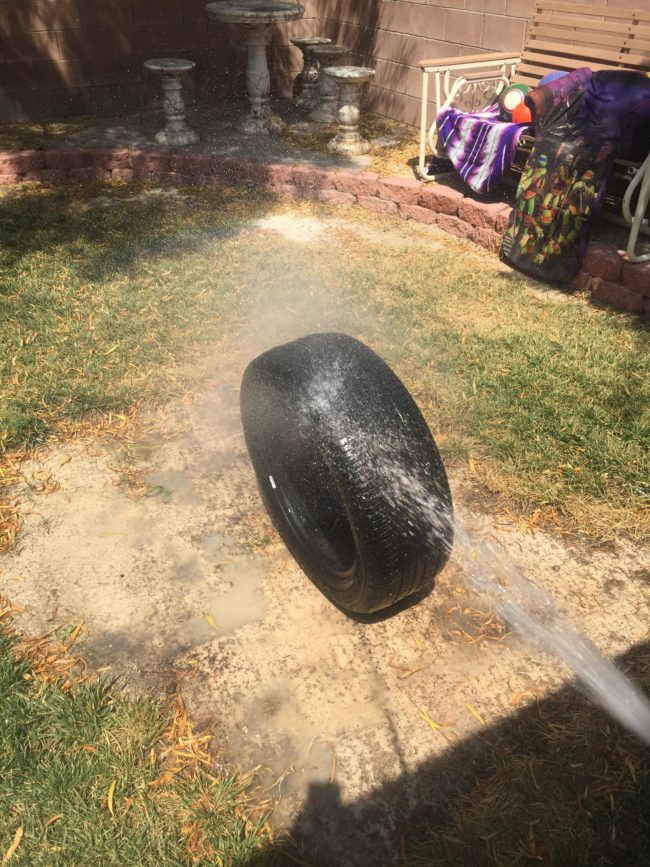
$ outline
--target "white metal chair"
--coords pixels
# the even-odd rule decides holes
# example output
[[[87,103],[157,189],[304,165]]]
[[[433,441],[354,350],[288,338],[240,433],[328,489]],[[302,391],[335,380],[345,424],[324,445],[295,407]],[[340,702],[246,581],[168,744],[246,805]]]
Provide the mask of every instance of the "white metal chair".
[[[636,247],[639,231],[649,225],[645,215],[650,197],[650,153],[633,177],[624,195],[622,208],[625,221],[631,226],[627,247],[627,254],[630,262],[638,263],[650,260],[650,253],[636,256]],[[633,215],[630,206],[634,191],[640,186],[637,204]]]

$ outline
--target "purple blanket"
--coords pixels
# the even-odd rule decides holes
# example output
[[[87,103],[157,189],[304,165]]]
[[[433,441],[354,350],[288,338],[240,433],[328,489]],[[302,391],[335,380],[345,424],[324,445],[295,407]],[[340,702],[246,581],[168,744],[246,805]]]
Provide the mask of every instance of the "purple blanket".
[[[512,163],[517,145],[521,136],[532,128],[528,125],[503,122],[499,118],[499,105],[495,104],[483,111],[467,114],[450,107],[442,110],[437,117],[437,124],[441,142],[447,155],[463,180],[477,194],[486,194],[499,185],[504,172]]]

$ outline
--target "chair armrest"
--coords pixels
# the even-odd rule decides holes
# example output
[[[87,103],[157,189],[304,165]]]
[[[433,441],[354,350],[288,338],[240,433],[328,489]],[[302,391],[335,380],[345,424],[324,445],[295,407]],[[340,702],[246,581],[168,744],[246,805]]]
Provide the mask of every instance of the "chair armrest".
[[[500,65],[505,62],[518,63],[521,58],[521,54],[514,54],[511,52],[494,52],[487,54],[482,54],[426,59],[421,61],[417,64],[419,68],[429,71],[434,71],[440,69],[448,69],[461,68],[469,65],[478,67],[479,64],[485,66],[496,65]]]

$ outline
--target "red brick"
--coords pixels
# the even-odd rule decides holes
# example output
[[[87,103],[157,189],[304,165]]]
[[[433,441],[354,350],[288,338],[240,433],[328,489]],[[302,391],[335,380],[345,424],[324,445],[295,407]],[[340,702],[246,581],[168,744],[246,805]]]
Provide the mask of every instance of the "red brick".
[[[128,169],[131,165],[131,153],[128,149],[110,148],[98,148],[90,151],[92,164],[98,167],[110,169]]]
[[[44,155],[45,167],[53,169],[76,169],[89,166],[91,162],[91,155],[88,150],[80,148],[60,148],[44,150]]]
[[[43,151],[35,150],[24,150],[13,153],[0,153],[0,173],[7,174],[12,174],[22,172],[30,172],[42,169],[45,165]]]
[[[413,178],[390,177],[379,181],[379,198],[394,202],[398,204],[407,204],[414,205],[418,203],[420,193],[422,186],[422,182]]]
[[[381,214],[394,214],[398,213],[398,207],[396,203],[391,201],[372,196],[358,196],[358,204],[363,208],[370,211]]]
[[[213,171],[225,184],[234,184],[239,183],[246,178],[244,165],[242,161],[235,158],[215,156],[212,163],[213,167]]]
[[[66,170],[60,169],[40,169],[35,171],[26,173],[25,175],[25,179],[44,182],[49,182],[64,179],[67,175]]]
[[[148,151],[132,150],[130,160],[131,167],[136,170],[166,173],[169,171],[170,159],[170,154],[162,151]]]
[[[147,171],[124,168],[116,168],[111,170],[111,177],[113,180],[128,181],[143,181],[150,180],[151,176],[151,172]]]
[[[419,204],[434,211],[441,214],[454,215],[458,213],[459,202],[464,199],[464,195],[459,191],[444,185],[436,183],[424,186],[420,192],[419,200]]]
[[[211,154],[207,153],[181,152],[171,153],[169,164],[172,171],[189,174],[201,174],[208,175],[212,173],[213,169],[213,158]]]
[[[650,298],[650,260],[642,263],[625,263],[623,267],[623,281],[626,287],[631,290],[639,293],[647,298]]]
[[[0,173],[0,186],[11,185],[18,183],[23,179],[23,175],[19,173]]]
[[[431,210],[418,205],[406,204],[399,204],[399,211],[402,217],[406,219],[412,219],[418,222],[426,224],[434,224],[437,220],[437,216],[435,212]]]
[[[300,188],[315,189],[332,188],[332,173],[326,170],[316,168],[308,166],[297,166],[293,168],[292,175],[293,183]]]
[[[501,233],[505,232],[510,222],[512,214],[512,208],[506,205],[504,210],[497,213],[495,217],[495,230]]]
[[[316,193],[316,198],[320,201],[327,204],[348,206],[356,204],[357,200],[356,196],[350,193],[346,193],[341,191],[329,189],[321,190]]]
[[[379,175],[377,173],[349,170],[334,172],[333,179],[333,186],[339,191],[352,194],[359,196],[377,196],[378,192]]]
[[[474,228],[464,221],[455,216],[443,213],[439,213],[437,219],[437,223],[444,231],[462,238],[471,239]]]
[[[488,229],[495,229],[498,217],[504,215],[509,214],[511,209],[503,203],[499,202],[490,203],[463,197],[458,203],[458,216],[473,226]]]
[[[240,182],[260,184],[264,184],[267,176],[266,165],[262,162],[255,160],[239,160],[237,171]]]
[[[169,184],[180,185],[181,181],[181,177],[178,173],[169,171],[159,171],[153,170],[151,173],[151,180],[157,183],[164,184]]]
[[[645,299],[644,302],[644,312],[646,317],[650,318],[650,299]]]
[[[273,192],[279,197],[283,199],[294,199],[298,197],[299,191],[295,185],[291,184],[279,184],[274,187]]]
[[[579,292],[588,292],[591,287],[592,276],[588,271],[583,269],[576,274],[569,282],[569,287]]]
[[[68,174],[69,177],[84,180],[101,179],[108,179],[110,176],[110,170],[97,167],[90,166],[88,167],[78,167],[69,169]]]
[[[292,181],[293,175],[292,175],[294,166],[292,164],[278,163],[265,164],[266,181],[271,185],[288,184]]]
[[[621,275],[623,267],[623,260],[621,255],[613,244],[602,242],[591,242],[588,246],[583,262],[583,268],[591,274],[604,280],[611,281],[616,281]]]
[[[491,229],[478,226],[480,227],[474,227],[473,230],[469,236],[472,240],[492,252],[496,252],[501,248],[502,238],[501,234]]]
[[[594,277],[591,284],[591,289],[593,297],[605,302],[620,310],[632,313],[644,313],[644,297],[638,293],[631,290],[619,283],[604,280],[599,277]]]

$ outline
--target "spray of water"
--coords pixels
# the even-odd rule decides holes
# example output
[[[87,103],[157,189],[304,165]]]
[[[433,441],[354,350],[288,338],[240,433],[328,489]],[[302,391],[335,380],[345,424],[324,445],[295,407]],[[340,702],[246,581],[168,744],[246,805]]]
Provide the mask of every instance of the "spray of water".
[[[433,540],[454,538],[455,553],[464,564],[466,579],[470,589],[481,596],[502,619],[523,638],[555,654],[572,669],[585,693],[643,741],[650,744],[650,702],[592,643],[587,640],[557,608],[551,599],[496,545],[474,537],[441,504],[444,500],[433,479],[423,480],[394,459],[400,450],[400,433],[387,434],[364,430],[359,432],[358,447],[375,456],[375,470],[378,480],[393,508],[407,511],[414,531],[429,534]],[[338,367],[328,371],[314,382],[303,411],[328,415],[329,423],[345,435],[341,421],[338,397],[346,372]]]
[[[524,574],[502,550],[492,543],[474,538],[459,522],[454,521],[454,546],[465,567],[466,580],[471,590],[481,595],[509,626],[517,631],[522,637],[555,654],[572,669],[586,694],[644,742],[650,744],[650,701],[590,642],[572,624],[557,608],[552,599]],[[386,482],[397,507],[408,509],[416,518],[418,524],[437,537],[449,535],[451,516],[440,511],[438,497],[419,480],[404,473],[403,469],[387,460],[382,463]]]

